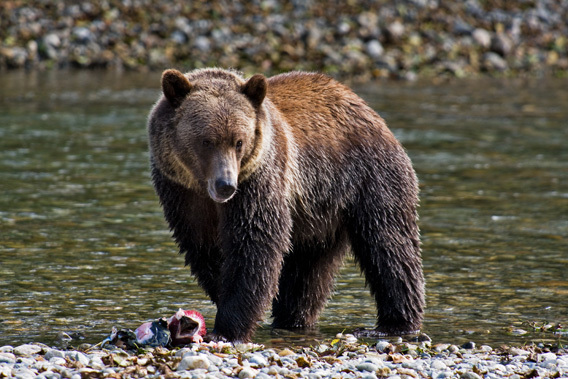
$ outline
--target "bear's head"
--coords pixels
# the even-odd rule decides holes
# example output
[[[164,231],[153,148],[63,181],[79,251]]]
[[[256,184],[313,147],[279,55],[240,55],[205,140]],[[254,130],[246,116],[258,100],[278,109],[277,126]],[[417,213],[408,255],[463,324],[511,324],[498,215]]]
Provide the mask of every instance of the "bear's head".
[[[162,76],[162,89],[164,97],[156,106],[150,117],[150,142],[153,161],[164,175],[186,187],[203,189],[214,202],[222,203],[231,199],[237,191],[238,183],[248,175],[260,158],[263,137],[262,124],[264,120],[263,101],[266,95],[268,83],[264,75],[255,75],[246,81],[233,72],[213,69],[201,70],[185,75],[175,69],[165,70]]]

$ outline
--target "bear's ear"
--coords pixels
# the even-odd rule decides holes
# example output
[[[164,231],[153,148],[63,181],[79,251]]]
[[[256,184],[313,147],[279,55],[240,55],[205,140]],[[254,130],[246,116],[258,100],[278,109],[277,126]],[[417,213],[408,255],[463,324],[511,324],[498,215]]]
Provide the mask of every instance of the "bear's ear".
[[[244,84],[242,88],[242,92],[246,95],[255,107],[259,107],[264,99],[266,95],[268,83],[265,77],[261,74],[255,74]]]
[[[192,86],[188,79],[179,71],[174,69],[169,69],[164,71],[161,78],[162,90],[165,96],[172,106],[175,108],[179,107],[187,95],[191,90]]]

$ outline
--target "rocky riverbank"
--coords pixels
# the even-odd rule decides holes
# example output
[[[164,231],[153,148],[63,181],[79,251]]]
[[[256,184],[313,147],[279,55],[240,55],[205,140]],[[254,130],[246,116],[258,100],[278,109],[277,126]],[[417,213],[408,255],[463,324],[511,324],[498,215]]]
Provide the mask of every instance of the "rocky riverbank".
[[[412,78],[445,75],[461,77],[481,74],[541,76],[546,75],[568,76],[568,2],[552,0],[528,0],[524,1],[486,0],[449,1],[429,0],[376,1],[362,0],[336,2],[263,0],[250,2],[125,0],[79,1],[3,0],[0,9],[0,70],[19,68],[36,69],[69,68],[159,69],[175,66],[187,69],[208,66],[235,67],[248,73],[261,71],[269,74],[296,69],[324,71],[335,76],[365,79],[376,77]]]
[[[196,344],[185,348],[170,350],[163,348],[141,350],[136,353],[116,349],[102,350],[86,345],[76,350],[65,350],[55,349],[39,343],[28,344],[15,347],[7,346],[0,347],[0,377],[35,378],[143,378],[222,378],[226,377],[266,379],[271,378],[366,378],[371,379],[383,377],[398,378],[464,378],[468,379],[487,378],[568,378],[568,351],[548,346],[502,347],[495,349],[487,345],[477,347],[472,343],[459,346],[448,344],[432,345],[429,341],[417,343],[393,343],[383,340],[371,345],[361,344],[351,335],[340,335],[337,339],[314,347],[293,349],[264,349],[262,345]]]

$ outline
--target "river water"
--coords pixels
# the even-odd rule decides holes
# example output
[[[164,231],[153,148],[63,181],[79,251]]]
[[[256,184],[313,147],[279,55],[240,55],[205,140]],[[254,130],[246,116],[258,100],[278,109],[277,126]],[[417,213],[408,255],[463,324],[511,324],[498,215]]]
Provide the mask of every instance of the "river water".
[[[149,178],[145,124],[148,111],[158,95],[160,73],[56,72],[40,73],[10,72],[0,74],[0,305],[0,346],[35,341],[53,344],[59,331],[73,334],[92,344],[101,341],[115,325],[134,329],[143,321],[173,314],[179,307],[199,309],[211,327],[216,310],[193,280],[170,237]],[[534,330],[533,325],[568,323],[568,80],[481,80],[432,83],[378,82],[355,88],[384,118],[407,149],[421,181],[420,223],[422,232],[424,268],[427,281],[427,308],[423,330],[437,343],[459,343],[520,344],[532,341],[567,342],[568,338]],[[266,321],[257,332],[256,342],[304,344],[333,337],[336,333],[374,325],[374,304],[357,269],[349,259],[338,278],[335,292],[319,322],[319,329],[305,334],[273,332]]]

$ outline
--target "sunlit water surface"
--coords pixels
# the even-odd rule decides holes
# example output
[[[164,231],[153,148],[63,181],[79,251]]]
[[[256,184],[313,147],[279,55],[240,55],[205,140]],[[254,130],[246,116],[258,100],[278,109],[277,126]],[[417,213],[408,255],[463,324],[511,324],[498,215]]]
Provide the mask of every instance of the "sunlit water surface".
[[[148,111],[159,94],[159,73],[116,74],[96,72],[2,73],[0,91],[0,346],[34,341],[55,344],[58,332],[79,333],[89,343],[101,342],[113,325],[134,329],[143,321],[170,315],[180,307],[202,310],[211,327],[216,310],[194,281],[170,237],[150,181],[145,124]],[[371,83],[355,88],[384,118],[409,152],[421,182],[420,224],[422,229],[424,269],[427,280],[427,308],[423,330],[436,342],[459,343],[471,340],[491,344],[521,344],[529,341],[566,342],[566,338],[532,331],[529,323],[568,323],[568,80],[529,81],[488,79],[450,83]],[[320,320],[318,329],[309,333],[291,334],[271,331],[268,320],[259,329],[255,341],[267,344],[309,344],[361,326],[373,327],[375,308],[358,269],[349,260],[337,280],[336,290]]]

